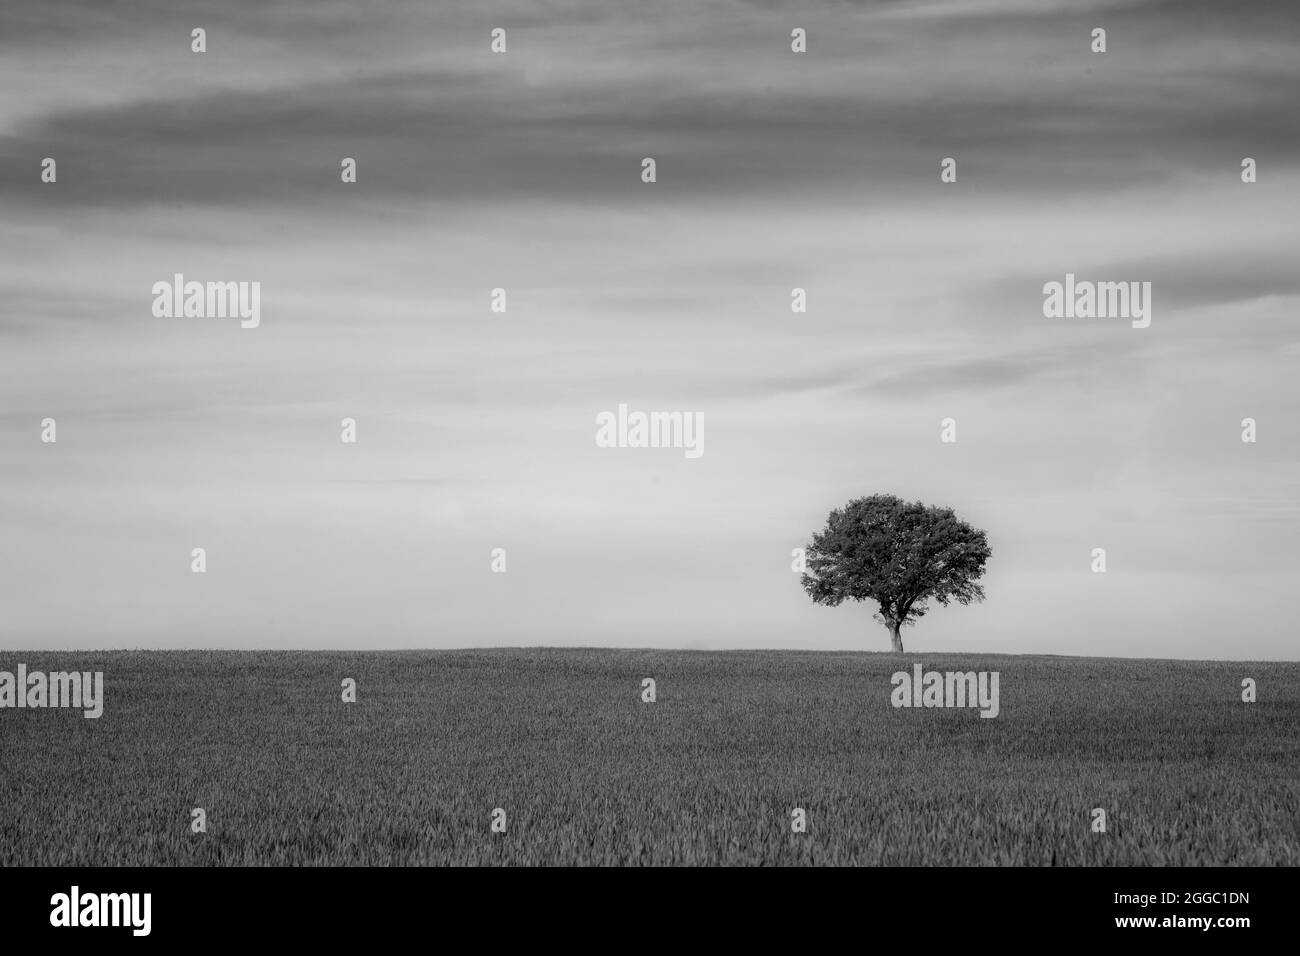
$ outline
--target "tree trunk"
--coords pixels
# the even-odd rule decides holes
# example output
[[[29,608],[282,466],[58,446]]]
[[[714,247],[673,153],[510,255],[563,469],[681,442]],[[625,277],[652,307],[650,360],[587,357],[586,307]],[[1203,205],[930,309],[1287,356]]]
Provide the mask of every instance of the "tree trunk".
[[[888,627],[890,632],[892,644],[892,651],[900,654],[904,652],[900,631],[900,625],[895,622],[889,622]]]

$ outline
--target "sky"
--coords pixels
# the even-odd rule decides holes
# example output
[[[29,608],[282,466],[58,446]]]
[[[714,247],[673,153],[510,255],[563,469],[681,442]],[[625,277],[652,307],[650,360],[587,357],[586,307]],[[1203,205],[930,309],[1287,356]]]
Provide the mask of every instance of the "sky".
[[[790,565],[833,508],[873,492],[949,506],[989,535],[985,603],[936,609],[903,635],[908,650],[1230,659],[1300,660],[1294,584],[1299,572],[1300,128],[1295,4],[985,0],[858,3],[452,2],[6,2],[0,10],[0,649],[578,646],[888,650],[889,636],[866,605],[813,606]],[[154,316],[152,286],[174,276],[261,283],[261,322]],[[1152,283],[1152,322],[1043,316],[1044,282],[1080,279]],[[595,416],[618,406],[702,415],[704,451],[596,447]],[[356,158],[357,182],[340,182],[342,158]],[[507,289],[507,312],[489,311],[492,289]],[[340,441],[342,418],[357,420],[357,443]],[[1258,182],[1242,183],[1242,157],[1256,159]],[[1093,28],[1107,29],[1107,52],[1090,52]],[[489,51],[494,27],[506,29],[507,53]],[[793,28],[807,30],[807,53],[790,51]],[[807,290],[807,313],[790,311],[794,287]],[[207,53],[191,52],[193,28],[207,30]],[[57,183],[41,182],[43,158],[57,160]],[[957,182],[940,182],[943,158],[956,159]],[[657,182],[641,182],[642,158],[656,159]],[[40,441],[44,418],[57,420],[57,443]],[[206,549],[207,572],[191,573],[194,547]],[[955,419],[957,441],[940,442],[942,419]],[[506,573],[492,572],[492,549],[506,549]],[[1257,421],[1257,442],[1240,440],[1245,417]]]

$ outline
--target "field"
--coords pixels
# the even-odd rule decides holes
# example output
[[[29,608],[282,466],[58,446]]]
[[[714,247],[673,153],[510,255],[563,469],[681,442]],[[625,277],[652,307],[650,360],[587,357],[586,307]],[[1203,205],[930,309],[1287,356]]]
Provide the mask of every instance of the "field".
[[[103,670],[106,700],[99,720],[71,710],[0,709],[0,864],[177,865],[513,864],[1212,865],[1300,863],[1300,665],[922,654],[643,651],[530,649],[426,652],[125,652],[0,654],[0,670]],[[987,720],[971,709],[894,709],[889,676],[918,660],[928,669],[1000,672],[1000,715]],[[1259,702],[1241,703],[1242,677],[1258,681]],[[342,703],[340,682],[356,678],[358,702]],[[807,833],[791,833],[791,809],[807,812]],[[207,833],[191,833],[191,810],[206,810]],[[493,809],[506,810],[506,833],[489,832]],[[1092,833],[1090,812],[1107,810],[1107,832]],[[656,702],[640,699],[644,677],[656,680]]]

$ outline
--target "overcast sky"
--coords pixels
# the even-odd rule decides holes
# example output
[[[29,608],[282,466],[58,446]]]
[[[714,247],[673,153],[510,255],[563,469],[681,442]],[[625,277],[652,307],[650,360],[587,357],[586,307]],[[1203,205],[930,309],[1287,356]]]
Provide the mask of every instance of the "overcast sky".
[[[908,649],[1205,658],[1300,659],[1294,586],[1300,567],[1298,379],[1300,8],[1289,2],[975,0],[889,3],[397,2],[4,2],[0,26],[0,647],[463,647],[483,644],[888,649],[888,634],[865,606],[814,607],[801,590],[790,557],[849,498],[882,491],[950,506],[988,533],[993,552],[983,605],[936,610],[903,636]],[[1070,272],[1087,279],[1152,282],[1152,322],[1044,318],[1042,286]],[[262,323],[153,317],[151,285],[180,272],[190,279],[261,282]],[[595,415],[618,406],[702,413],[705,451],[596,448]],[[491,28],[506,28],[508,53],[489,53]],[[207,548],[208,573],[190,573],[191,548]],[[358,420],[358,444],[340,442],[341,418]],[[1090,30],[1107,28],[1108,53],[1090,53]],[[358,160],[358,183],[340,183],[342,157]],[[488,311],[492,288],[508,290],[507,314]],[[808,314],[790,313],[793,287],[807,289]],[[44,417],[58,420],[58,444],[39,441]],[[808,30],[808,53],[790,52],[792,28]],[[958,182],[939,182],[942,158],[957,159]],[[192,28],[206,28],[208,53],[190,52]],[[57,184],[39,182],[45,156],[57,159]],[[1245,156],[1258,160],[1258,183],[1240,182]],[[1258,421],[1258,443],[1240,441],[1242,418]],[[957,419],[957,443],[939,442],[944,417]],[[645,156],[657,159],[658,183],[640,182]],[[1107,574],[1090,572],[1094,547],[1107,549]],[[508,572],[490,572],[495,547],[507,549]]]

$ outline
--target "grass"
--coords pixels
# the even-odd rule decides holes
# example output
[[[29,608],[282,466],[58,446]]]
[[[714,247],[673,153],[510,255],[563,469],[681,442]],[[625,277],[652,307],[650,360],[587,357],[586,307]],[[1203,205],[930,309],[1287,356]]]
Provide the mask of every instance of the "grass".
[[[61,710],[0,710],[0,865],[144,865],[553,864],[1215,865],[1300,863],[1300,665],[927,654],[647,651],[531,649],[421,652],[125,652],[0,654],[0,670],[104,670],[106,703],[100,720]],[[982,720],[976,710],[893,709],[889,676],[919,660],[929,669],[1000,671],[1001,714]],[[1242,704],[1239,684],[1248,675],[1259,683],[1259,703]],[[339,700],[344,676],[358,680],[358,703]],[[490,814],[499,806],[508,814],[505,834],[490,833]],[[807,810],[808,833],[791,833],[790,810]],[[1090,810],[1107,809],[1107,833],[1090,832]],[[643,677],[656,679],[658,700],[641,702]],[[194,807],[207,813],[207,833],[190,832]]]

